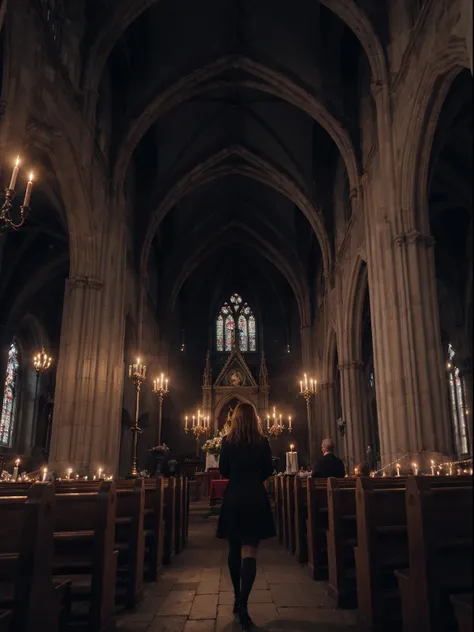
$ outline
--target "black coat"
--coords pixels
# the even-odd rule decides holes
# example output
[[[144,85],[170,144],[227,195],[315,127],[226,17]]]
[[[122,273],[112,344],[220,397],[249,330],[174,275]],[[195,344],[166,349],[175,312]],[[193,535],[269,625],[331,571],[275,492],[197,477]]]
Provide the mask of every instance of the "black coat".
[[[273,518],[267,492],[263,482],[273,474],[272,452],[269,443],[265,437],[260,444],[253,446],[240,446],[229,442],[224,438],[222,444],[219,463],[219,468],[222,476],[229,479],[221,509],[217,534],[218,538],[245,542],[270,538],[276,535]]]
[[[317,462],[312,474],[313,477],[318,478],[327,478],[332,477],[341,478],[345,478],[345,469],[343,461],[337,457],[332,453],[327,453]]]

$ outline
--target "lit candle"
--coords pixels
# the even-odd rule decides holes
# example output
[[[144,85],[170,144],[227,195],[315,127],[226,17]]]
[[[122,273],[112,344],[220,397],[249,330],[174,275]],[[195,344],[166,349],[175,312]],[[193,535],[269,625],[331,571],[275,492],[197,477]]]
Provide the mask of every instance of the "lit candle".
[[[79,474],[76,474],[75,479],[75,480],[79,480]]]
[[[101,478],[103,469],[101,468],[99,468],[98,471],[98,479],[100,480]]]
[[[385,469],[382,474],[382,477],[386,477],[386,474]]]
[[[399,477],[400,477],[400,465],[398,462],[396,465],[396,476]]]
[[[372,471],[370,474],[370,477],[374,478],[375,476],[375,472]]]
[[[194,429],[195,425],[195,417],[193,414],[192,419],[192,426]]]
[[[435,465],[433,460],[431,460],[431,475],[434,476],[435,474]]]
[[[271,416],[267,415],[267,428],[269,431],[270,427],[270,417]]]
[[[18,476],[20,461],[20,459],[16,459],[15,462],[13,473],[13,480],[17,481]]]
[[[93,476],[93,481],[97,480],[96,479],[96,475]]]
[[[416,477],[418,474],[418,467],[416,463],[414,463],[412,464],[413,470],[413,472]]]
[[[292,418],[293,417],[289,416],[289,429],[290,433],[292,429]]]
[[[68,468],[67,473],[66,479],[67,477],[68,481],[71,477],[72,472],[73,472],[72,468]]]
[[[303,393],[303,383],[304,382],[300,381],[300,392]]]
[[[15,188],[16,183],[19,171],[19,164],[20,160],[19,155],[16,159],[11,178],[9,186],[9,189],[14,190]]]
[[[48,469],[45,467],[44,469],[43,467],[43,471],[42,482],[45,482],[47,478]]]
[[[470,475],[473,475],[473,468],[471,467],[469,471]]]
[[[166,379],[165,382],[165,392],[168,392],[168,379]]]
[[[449,467],[449,474],[451,477],[452,473],[452,465],[450,462]]]
[[[188,418],[189,417],[185,416],[185,430],[188,430]]]
[[[164,383],[164,375],[165,374],[161,373],[161,389],[163,389]]]
[[[308,390],[308,381],[306,373],[304,376],[305,384],[305,390]]]
[[[29,205],[33,183],[33,173],[30,173],[29,178],[26,189],[25,194],[23,205],[23,206],[28,207]]]

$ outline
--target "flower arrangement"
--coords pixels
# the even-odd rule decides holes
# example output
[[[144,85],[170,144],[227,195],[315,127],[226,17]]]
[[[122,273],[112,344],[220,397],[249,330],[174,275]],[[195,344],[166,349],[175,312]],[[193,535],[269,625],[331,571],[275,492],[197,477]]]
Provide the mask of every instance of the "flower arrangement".
[[[149,450],[151,451],[149,452],[164,452],[162,453],[169,451],[169,448],[167,444],[165,443],[163,443],[163,444],[155,446]]]
[[[215,458],[219,458],[222,444],[223,437],[227,435],[230,430],[230,425],[226,423],[220,432],[213,438],[207,440],[202,446],[202,450],[207,453],[214,456]]]

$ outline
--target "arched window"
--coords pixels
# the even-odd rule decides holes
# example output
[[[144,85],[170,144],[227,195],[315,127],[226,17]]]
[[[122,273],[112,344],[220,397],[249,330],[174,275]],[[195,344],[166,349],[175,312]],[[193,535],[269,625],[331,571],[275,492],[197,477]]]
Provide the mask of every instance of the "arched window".
[[[0,430],[0,445],[6,446],[10,446],[14,428],[16,408],[16,401],[15,401],[19,364],[19,354],[17,345],[14,341],[10,347],[8,358],[3,396],[3,403],[1,415]]]
[[[455,352],[451,344],[448,344],[448,375],[451,410],[455,444],[458,456],[461,457],[468,454],[469,451],[468,444],[466,418],[466,411],[464,387],[464,383],[458,367],[456,367],[454,362]]]
[[[256,320],[250,307],[247,303],[243,301],[240,295],[234,293],[229,301],[224,303],[218,315],[216,323],[216,345],[217,351],[231,351],[234,337],[238,335],[238,344],[240,352],[253,352],[257,350],[256,337]]]

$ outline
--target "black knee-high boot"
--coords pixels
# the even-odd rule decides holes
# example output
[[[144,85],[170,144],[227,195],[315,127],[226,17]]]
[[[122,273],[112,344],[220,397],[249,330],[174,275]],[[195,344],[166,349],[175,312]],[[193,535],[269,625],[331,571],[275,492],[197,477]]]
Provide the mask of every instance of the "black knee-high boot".
[[[253,624],[248,614],[247,607],[249,597],[255,580],[257,569],[256,559],[251,557],[243,558],[241,573],[241,583],[240,606],[239,615],[241,623],[244,629],[248,629]]]
[[[228,565],[232,583],[234,588],[235,602],[234,613],[238,609],[235,607],[239,604],[241,593],[241,569],[242,565],[241,550],[241,543],[236,544],[231,544],[229,548],[228,561]]]

